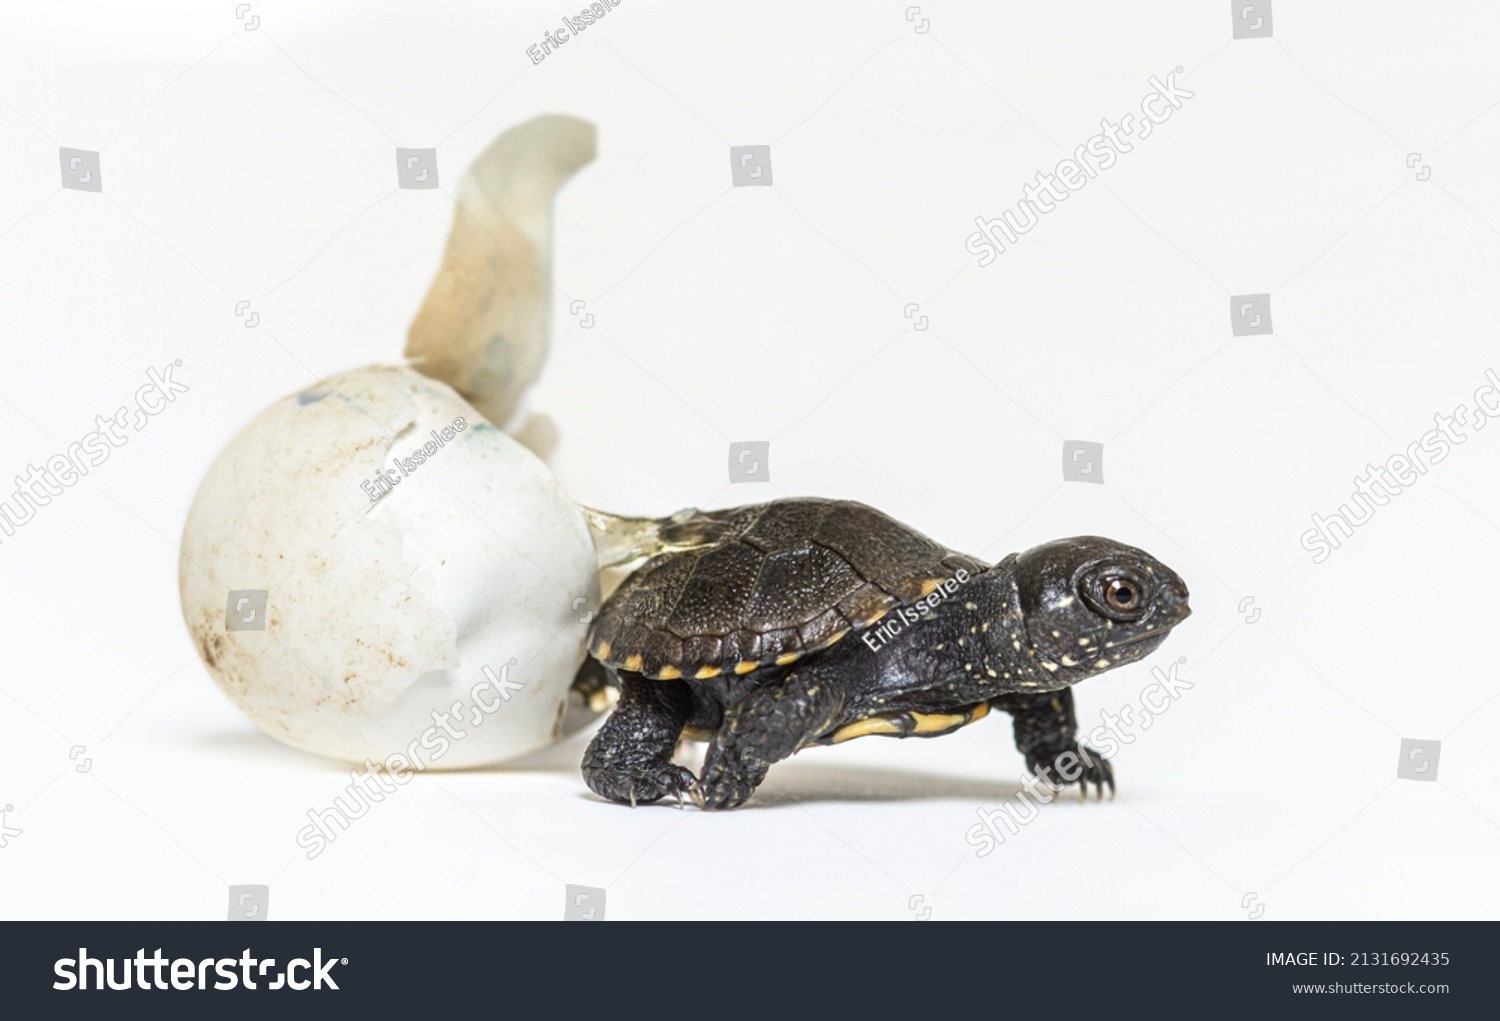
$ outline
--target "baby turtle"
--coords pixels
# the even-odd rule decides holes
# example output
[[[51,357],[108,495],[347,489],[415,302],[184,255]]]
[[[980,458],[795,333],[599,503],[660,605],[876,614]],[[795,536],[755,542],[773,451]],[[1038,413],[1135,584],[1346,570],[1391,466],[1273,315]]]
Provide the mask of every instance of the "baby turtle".
[[[775,763],[812,744],[834,744],[865,735],[930,737],[950,733],[998,708],[1013,714],[1015,740],[1033,774],[1051,781],[1114,788],[1112,770],[1100,753],[1079,745],[1070,685],[1149,655],[1189,613],[1187,588],[1177,574],[1142,550],[1092,535],[1063,539],[1008,556],[992,566],[946,548],[869,506],[845,500],[787,499],[724,511],[678,515],[661,529],[667,551],[648,560],[604,603],[589,633],[589,653],[620,682],[620,701],[588,747],[581,769],[589,787],[604,798],[633,805],[687,793],[703,808],[733,808],[748,799]],[[677,742],[684,736],[710,741],[701,777],[671,761]]]

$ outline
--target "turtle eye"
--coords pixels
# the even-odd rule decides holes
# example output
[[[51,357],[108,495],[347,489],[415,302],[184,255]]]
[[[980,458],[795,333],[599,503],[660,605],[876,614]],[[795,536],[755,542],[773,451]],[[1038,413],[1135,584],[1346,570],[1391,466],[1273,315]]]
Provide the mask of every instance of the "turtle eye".
[[[1123,613],[1128,613],[1138,607],[1140,599],[1140,592],[1136,585],[1128,579],[1120,578],[1114,578],[1106,581],[1104,589],[1105,601],[1110,608]]]
[[[1087,602],[1097,611],[1105,616],[1118,621],[1127,622],[1140,619],[1148,611],[1148,598],[1145,584],[1133,574],[1116,569],[1097,575],[1091,583],[1083,586],[1083,593]]]

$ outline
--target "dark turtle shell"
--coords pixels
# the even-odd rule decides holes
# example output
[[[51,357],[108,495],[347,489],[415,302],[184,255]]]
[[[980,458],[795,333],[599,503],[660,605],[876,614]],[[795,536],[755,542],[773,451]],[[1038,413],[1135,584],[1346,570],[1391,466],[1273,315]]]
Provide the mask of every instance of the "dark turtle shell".
[[[875,509],[856,502],[813,499],[792,499],[690,516],[662,527],[661,538],[677,548],[652,558],[630,576],[604,604],[588,635],[590,654],[611,667],[657,679],[710,678],[729,671],[743,675],[768,664],[785,665],[808,653],[827,648],[850,633],[872,625],[894,608],[924,597],[961,568],[975,575],[987,568],[981,561],[955,553]]]

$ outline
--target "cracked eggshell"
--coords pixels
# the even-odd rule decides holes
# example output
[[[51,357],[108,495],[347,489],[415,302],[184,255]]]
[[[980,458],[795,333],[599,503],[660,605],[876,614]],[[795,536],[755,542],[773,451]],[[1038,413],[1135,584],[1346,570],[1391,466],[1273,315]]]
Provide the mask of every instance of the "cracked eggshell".
[[[575,605],[598,607],[597,558],[585,517],[538,458],[489,422],[447,385],[402,366],[376,366],[340,375],[272,405],[234,438],[210,468],[193,502],[184,532],[179,577],[184,616],[195,645],[219,688],[266,733],[299,749],[355,763],[382,762],[395,752],[425,768],[463,768],[516,758],[556,738],[587,630]],[[266,590],[263,630],[229,629],[233,591]],[[375,502],[366,491],[384,468],[401,480]],[[432,436],[458,418],[468,426],[439,447]],[[429,458],[403,475],[394,461],[420,450]],[[439,726],[438,713],[451,713],[450,733]]]

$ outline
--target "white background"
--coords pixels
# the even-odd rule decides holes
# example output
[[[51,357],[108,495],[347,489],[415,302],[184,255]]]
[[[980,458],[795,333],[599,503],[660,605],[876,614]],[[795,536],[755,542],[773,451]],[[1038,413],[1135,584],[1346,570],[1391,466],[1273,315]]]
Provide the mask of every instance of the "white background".
[[[271,883],[271,918],[561,918],[565,882],[607,888],[607,917],[1125,918],[1350,918],[1494,918],[1500,901],[1495,612],[1500,583],[1500,427],[1476,434],[1317,566],[1298,542],[1312,515],[1348,502],[1353,474],[1404,449],[1481,386],[1496,357],[1494,304],[1500,260],[1500,12],[1485,4],[1275,3],[1274,38],[1230,42],[1230,4],[924,4],[925,34],[900,3],[675,3],[629,0],[536,67],[523,51],[580,3],[254,3],[259,29],[246,32],[225,3],[5,3],[0,20],[0,478],[60,451],[133,396],[148,367],[183,358],[189,393],[0,547],[0,806],[14,835],[0,852],[0,916],[222,919],[229,883]],[[283,747],[256,731],[211,684],[178,614],[176,542],[196,484],[221,446],[260,408],[326,374],[398,356],[454,215],[447,191],[397,191],[392,148],[437,146],[445,190],[496,134],[541,112],[570,112],[598,124],[600,154],[555,203],[555,349],[532,402],[562,433],[553,469],[580,502],[650,515],[811,494],[866,500],[952,546],[990,559],[1060,535],[1099,532],[1149,549],[1188,579],[1196,612],[1153,658],[1077,688],[1084,723],[1135,701],[1151,670],[1183,655],[1192,689],[1114,759],[1121,796],[1103,804],[1060,801],[983,860],[963,839],[977,812],[1013,797],[1023,765],[1002,715],[936,742],[865,740],[780,764],[751,806],[725,814],[605,805],[587,792],[576,769],[586,734],[514,767],[417,778],[310,862],[293,835],[348,782],[346,768]],[[1177,65],[1194,99],[985,269],[963,247],[975,219],[1014,206],[1024,185],[1128,111]],[[102,151],[103,194],[59,190],[58,146]],[[726,485],[728,442],[770,439],[770,484]],[[771,144],[774,187],[730,188],[729,145]],[[1274,336],[1230,337],[1230,295],[1271,292]],[[1104,486],[1061,481],[1064,439],[1105,442]],[[1400,738],[1442,740],[1437,784],[1395,779]],[[238,328],[234,302],[260,296],[261,329]],[[595,328],[574,327],[570,300],[587,299]],[[919,302],[928,330],[901,314]]]

